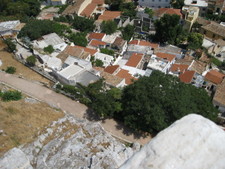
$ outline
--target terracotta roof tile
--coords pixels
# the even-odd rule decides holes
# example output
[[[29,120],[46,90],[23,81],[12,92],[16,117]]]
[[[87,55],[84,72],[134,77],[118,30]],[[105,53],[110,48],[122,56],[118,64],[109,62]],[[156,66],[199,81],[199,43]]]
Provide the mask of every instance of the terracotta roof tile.
[[[111,65],[113,66],[108,66],[103,70],[106,72],[112,74],[119,68],[119,65]]]
[[[82,16],[89,17],[90,17],[92,13],[93,13],[97,6],[97,4],[95,3],[91,3],[89,4],[88,4],[86,8],[82,11],[80,15]]]
[[[165,14],[174,15],[172,14],[180,15],[178,16],[182,17],[182,14],[180,9],[166,8],[159,8],[161,9],[157,9],[155,12],[155,15],[159,17],[161,17]]]
[[[188,70],[184,72],[185,73],[180,74],[179,78],[181,82],[187,83],[191,83],[192,80],[195,74],[195,71],[190,71]]]
[[[92,3],[96,3],[98,5],[103,5],[104,4],[104,0],[92,0]]]
[[[81,6],[85,0],[76,0],[75,4],[71,5],[70,5],[62,12],[62,16],[63,15],[76,14],[74,13],[78,14],[78,12]]]
[[[122,78],[125,78],[125,83],[128,85],[133,83],[133,80],[138,80],[132,76],[129,72],[130,71],[122,69],[115,75]]]
[[[211,31],[213,33],[222,37],[225,37],[225,27],[217,23],[213,22],[211,22],[211,23],[205,26],[202,26],[202,29],[209,31]]]
[[[120,37],[117,37],[113,43],[112,45],[118,46],[121,47],[126,43],[126,41]]]
[[[214,96],[213,101],[218,103],[222,106],[225,106],[225,79],[224,79],[221,84],[218,85]]]
[[[225,74],[223,74],[215,70],[211,70],[206,74],[205,79],[216,84],[220,84],[223,80],[223,79],[225,76]]]
[[[126,64],[126,66],[136,67],[135,68],[139,65],[139,64],[141,61],[143,57],[143,54],[133,53]]]
[[[104,11],[104,13],[98,17],[98,20],[106,21],[116,19],[114,18],[120,17],[122,12],[120,11]]]
[[[193,60],[189,68],[189,70],[193,70],[197,72],[198,74],[202,74],[206,69],[207,64],[203,62],[195,60]]]
[[[92,39],[94,40],[90,40],[92,41],[88,44],[91,46],[97,47],[106,45],[106,43],[101,41],[96,40]]]
[[[189,66],[190,65],[180,64],[173,64],[170,69],[171,72],[183,72],[187,70]]]
[[[144,46],[151,46],[149,47],[155,48],[159,47],[159,44],[155,43],[153,43],[146,41],[137,40],[133,40],[128,43],[130,44]]]
[[[75,47],[84,49],[85,52],[88,52],[92,57],[96,52],[97,54],[97,50],[88,48],[87,47],[77,46]]]
[[[165,59],[169,61],[173,61],[171,60],[175,59],[176,55],[174,55],[166,53],[159,53],[161,52],[154,54],[158,57]]]
[[[90,33],[88,37],[89,40],[95,39],[98,40],[102,40],[103,38],[106,34],[104,33],[98,33],[92,32],[94,33]]]

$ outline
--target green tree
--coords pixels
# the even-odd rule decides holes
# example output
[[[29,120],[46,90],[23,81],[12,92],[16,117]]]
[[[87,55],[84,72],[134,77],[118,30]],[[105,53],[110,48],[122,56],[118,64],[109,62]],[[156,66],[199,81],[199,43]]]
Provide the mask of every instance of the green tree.
[[[3,101],[16,101],[21,99],[22,97],[22,96],[21,92],[17,91],[7,91],[3,93],[2,94],[1,96]]]
[[[72,27],[73,25],[74,29],[76,29],[82,32],[92,32],[95,28],[94,20],[92,19],[84,18],[86,17],[75,16],[72,22]]]
[[[11,66],[7,67],[7,68],[5,72],[10,74],[14,74],[16,72],[16,68],[12,66]]]
[[[180,9],[184,6],[184,0],[172,0],[171,3],[171,5],[173,8]]]
[[[26,62],[29,64],[27,65],[34,66],[36,62],[36,57],[33,55],[30,56],[26,58]]]
[[[156,40],[160,42],[167,42],[171,44],[177,44],[181,43],[177,40],[180,40],[179,36],[183,35],[183,29],[181,25],[179,24],[180,18],[180,16],[173,14],[175,15],[171,15],[165,14],[164,16],[159,19],[161,20],[156,20],[155,25],[156,32],[155,37]]]
[[[94,63],[95,63],[95,66],[100,67],[102,67],[104,63],[100,60],[98,59],[96,59]]]
[[[194,49],[192,50],[198,49],[202,47],[203,39],[203,35],[202,35],[199,33],[198,33],[193,32],[189,34],[188,39],[188,48],[190,49]]]
[[[88,42],[87,43],[86,34],[84,33],[73,33],[69,35],[68,38],[70,41],[77,45],[81,46],[86,47]]]
[[[219,68],[223,70],[225,70],[225,60],[220,64]]]
[[[103,23],[101,25],[102,32],[103,32],[107,34],[114,34],[112,33],[116,32],[117,28],[117,26],[115,22],[113,21],[103,21]]]
[[[54,49],[52,45],[48,45],[48,46],[44,48],[44,52],[49,53],[50,54],[54,52]]]
[[[4,40],[4,42],[7,46],[6,50],[9,52],[14,52],[16,50],[16,46],[15,42],[12,42],[14,41],[10,38],[8,38]]]
[[[134,19],[136,16],[137,10],[136,12],[136,7],[135,3],[131,2],[127,2],[129,3],[121,3],[119,7],[119,10],[122,11],[122,15],[125,16],[127,16],[131,18],[132,19]]]
[[[106,48],[100,48],[100,52],[106,54],[114,56],[112,55],[114,55],[114,51]]]
[[[128,41],[133,37],[135,28],[133,28],[135,27],[131,25],[127,25],[127,26],[123,28],[122,33],[122,35],[123,39],[124,39]]]
[[[149,18],[152,18],[154,14],[154,11],[151,9],[146,7],[144,11],[145,13],[149,15]]]
[[[167,127],[175,121],[179,119],[188,114],[193,113],[203,115],[203,116],[212,120],[216,120],[217,116],[217,111],[214,107],[212,103],[210,98],[204,89],[197,88],[192,85],[179,82],[179,79],[170,75],[166,75],[158,71],[154,71],[150,77],[142,77],[137,81],[130,85],[124,88],[122,96],[122,108],[121,115],[123,116],[125,124],[137,130],[141,130],[149,132],[158,132]]]

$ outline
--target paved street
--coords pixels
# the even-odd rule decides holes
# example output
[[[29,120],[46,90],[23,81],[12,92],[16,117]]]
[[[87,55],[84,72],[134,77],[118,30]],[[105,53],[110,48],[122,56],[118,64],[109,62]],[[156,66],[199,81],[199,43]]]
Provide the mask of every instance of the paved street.
[[[86,111],[87,113],[87,107],[84,105],[70,99],[63,95],[57,93],[47,88],[36,82],[23,79],[20,78],[14,75],[3,73],[5,72],[0,72],[0,82],[3,82],[14,88],[23,92],[26,94],[31,96],[37,99],[47,103],[57,108],[59,108],[69,113],[70,113],[79,118],[83,118],[87,116]],[[114,136],[130,142],[138,142],[143,145],[147,143],[151,138],[150,136],[144,138],[136,134],[131,133],[128,128],[125,127],[121,124],[112,119],[108,119],[110,120],[100,121],[98,121],[106,131],[111,133]]]

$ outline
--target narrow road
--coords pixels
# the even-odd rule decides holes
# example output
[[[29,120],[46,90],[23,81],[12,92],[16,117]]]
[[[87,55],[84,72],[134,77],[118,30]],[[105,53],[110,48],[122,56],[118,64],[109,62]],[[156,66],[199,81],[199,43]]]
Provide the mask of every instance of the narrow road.
[[[0,72],[0,82],[2,82],[12,87],[25,93],[26,94],[39,100],[47,103],[50,105],[63,110],[74,115],[76,117],[81,118],[85,118],[87,115],[87,110],[88,108],[84,105],[72,100],[69,98],[63,95],[57,93],[45,87],[40,84],[35,82],[22,79],[14,75],[3,73],[5,72]],[[144,137],[137,134],[132,133],[129,129],[125,127],[121,124],[112,119],[108,119],[104,121],[98,121],[104,129],[112,135],[116,137],[129,142],[138,142],[142,145],[146,144],[151,138],[150,136]]]

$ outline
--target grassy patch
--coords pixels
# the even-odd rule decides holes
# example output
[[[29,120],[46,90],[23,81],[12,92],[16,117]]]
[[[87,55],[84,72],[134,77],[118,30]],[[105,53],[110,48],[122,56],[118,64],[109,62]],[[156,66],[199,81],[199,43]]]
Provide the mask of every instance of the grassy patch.
[[[220,66],[222,65],[222,62],[216,58],[214,57],[212,57],[211,60],[212,63],[219,67]]]

